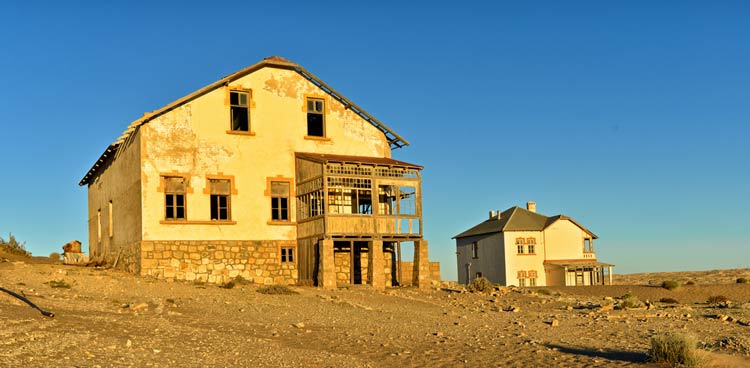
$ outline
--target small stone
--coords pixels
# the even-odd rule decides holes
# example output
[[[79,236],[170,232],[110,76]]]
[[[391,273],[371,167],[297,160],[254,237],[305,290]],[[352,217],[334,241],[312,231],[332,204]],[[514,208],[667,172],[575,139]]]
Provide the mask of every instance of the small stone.
[[[559,320],[555,319],[553,319],[550,323],[551,327],[555,327],[559,326],[560,322]]]
[[[437,333],[436,331],[433,335],[437,337],[443,337],[444,333],[443,335],[443,332],[439,331]]]
[[[126,345],[127,349],[128,348],[132,347],[132,341],[129,339],[128,339],[125,345]]]
[[[302,322],[300,322],[293,325],[293,326],[299,329],[301,329],[305,328],[305,324]]]

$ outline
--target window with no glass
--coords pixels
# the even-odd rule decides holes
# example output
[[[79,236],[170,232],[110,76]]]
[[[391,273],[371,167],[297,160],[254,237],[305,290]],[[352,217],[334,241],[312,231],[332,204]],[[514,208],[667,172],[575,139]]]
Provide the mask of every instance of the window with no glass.
[[[325,137],[325,132],[324,115],[325,107],[324,100],[316,98],[307,98],[307,135],[315,137]]]
[[[472,258],[477,259],[478,257],[478,244],[477,242],[473,242],[471,245],[472,254]]]
[[[210,191],[210,202],[211,220],[220,221],[227,221],[231,219],[230,210],[231,181],[226,179],[209,179]]]
[[[249,131],[250,120],[249,97],[249,93],[241,91],[230,91],[231,128],[232,131]]]
[[[164,177],[165,193],[165,220],[182,220],[186,219],[186,206],[185,197],[186,185],[184,177]]]
[[[284,263],[290,263],[294,262],[294,248],[292,247],[282,247],[281,250],[281,262]]]
[[[271,181],[271,193],[272,221],[289,221],[289,208],[290,186],[290,182],[283,182]]]
[[[593,252],[593,248],[592,241],[590,238],[585,238],[584,241],[584,252],[589,253]]]

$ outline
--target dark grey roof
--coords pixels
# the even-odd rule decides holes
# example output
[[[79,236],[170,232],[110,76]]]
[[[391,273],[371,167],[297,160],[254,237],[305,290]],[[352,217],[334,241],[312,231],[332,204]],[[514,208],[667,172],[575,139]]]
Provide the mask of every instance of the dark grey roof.
[[[558,220],[569,220],[586,232],[596,238],[597,236],[571,218],[563,215],[558,215],[549,217],[533,212],[517,206],[515,206],[502,212],[498,218],[491,218],[453,237],[454,239],[506,231],[541,231]]]

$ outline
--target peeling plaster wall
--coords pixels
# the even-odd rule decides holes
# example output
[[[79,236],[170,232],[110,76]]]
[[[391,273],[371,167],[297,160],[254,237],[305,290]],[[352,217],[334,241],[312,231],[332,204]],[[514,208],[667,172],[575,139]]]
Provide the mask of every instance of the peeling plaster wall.
[[[390,157],[390,150],[386,138],[380,131],[293,71],[266,67],[233,82],[227,88],[219,88],[156,118],[142,126],[143,151],[142,160],[143,240],[191,240],[198,239],[247,240],[296,240],[296,227],[293,223],[286,225],[268,225],[271,218],[271,200],[266,194],[268,178],[279,177],[293,179],[295,172],[294,151],[350,155]],[[186,197],[188,221],[209,222],[210,206],[209,194],[204,193],[208,175],[233,176],[236,193],[231,196],[231,218],[237,224],[164,224],[164,193],[158,191],[160,175],[174,173],[189,176],[190,190]],[[232,88],[251,90],[250,129],[255,135],[229,134],[230,116],[227,91]],[[306,119],[305,100],[307,96],[326,99],[325,125],[326,139],[306,139]],[[290,213],[292,222],[296,216],[296,204],[292,194]]]
[[[141,137],[140,131],[136,131],[132,140],[120,147],[119,154],[115,160],[99,174],[95,181],[88,186],[89,254],[93,257],[102,255],[112,264],[119,253],[128,253],[133,244],[141,241],[141,157],[140,153]],[[110,238],[109,214],[109,201],[112,201],[112,235]],[[122,263],[124,258],[117,263],[127,268],[135,266]],[[98,235],[98,220],[101,226],[101,242]],[[100,220],[98,214],[99,210],[101,214]]]

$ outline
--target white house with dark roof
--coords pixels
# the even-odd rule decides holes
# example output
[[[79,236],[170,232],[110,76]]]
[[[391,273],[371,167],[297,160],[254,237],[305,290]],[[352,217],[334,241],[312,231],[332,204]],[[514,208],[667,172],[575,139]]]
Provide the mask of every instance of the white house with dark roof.
[[[611,284],[613,265],[597,261],[593,241],[599,237],[570,217],[559,215],[549,217],[536,212],[536,204],[528,201],[526,209],[516,206],[501,212],[491,211],[488,219],[455,236],[459,283],[467,284],[478,277],[484,277],[495,283],[504,285],[527,286],[559,286],[600,285]]]

